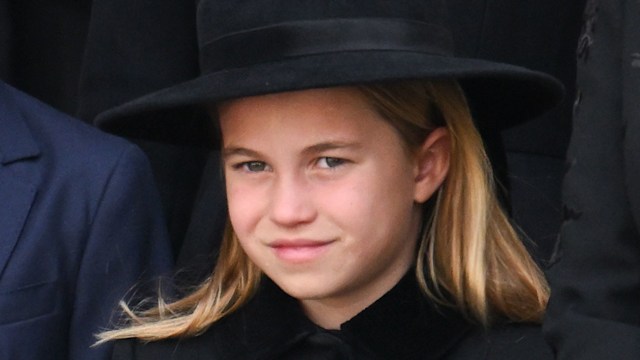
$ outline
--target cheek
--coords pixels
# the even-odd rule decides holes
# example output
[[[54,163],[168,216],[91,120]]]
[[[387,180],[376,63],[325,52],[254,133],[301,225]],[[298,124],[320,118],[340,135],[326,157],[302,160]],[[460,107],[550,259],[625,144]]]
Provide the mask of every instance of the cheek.
[[[318,193],[322,194],[316,198],[324,214],[330,214],[334,222],[341,224],[342,228],[361,233],[375,233],[382,229],[387,232],[389,228],[401,226],[413,209],[413,194],[410,187],[410,180],[399,176],[391,177],[380,176],[376,177],[367,172],[367,176],[361,176],[351,181],[347,181],[341,186],[334,186]]]
[[[413,221],[415,208],[413,197],[411,174],[400,168],[395,168],[387,172],[378,172],[379,176],[375,177],[369,177],[367,181],[360,184],[358,189],[354,189],[354,199],[349,208],[351,212],[351,222],[355,229],[367,239],[384,243],[400,238],[410,237],[414,227]]]
[[[334,216],[343,219],[355,220],[354,216],[361,214],[371,209],[372,197],[373,193],[370,185],[363,181],[357,181],[347,179],[346,181],[326,184],[314,190],[315,195],[315,202],[322,212],[334,214]]]
[[[226,189],[229,217],[231,224],[234,230],[239,237],[243,238],[252,230],[259,219],[261,205],[259,199],[263,198],[258,189],[250,186],[244,186],[227,181]]]

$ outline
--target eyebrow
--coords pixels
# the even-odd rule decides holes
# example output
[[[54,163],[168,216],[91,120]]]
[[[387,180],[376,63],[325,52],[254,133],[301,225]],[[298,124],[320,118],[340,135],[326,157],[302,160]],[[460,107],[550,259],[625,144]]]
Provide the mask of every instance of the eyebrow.
[[[339,149],[358,149],[362,147],[361,143],[357,143],[338,141],[331,141],[327,142],[324,142],[312,145],[304,149],[302,153],[309,154],[321,153],[325,151]],[[235,147],[234,146],[223,149],[222,154],[223,160],[233,156],[260,157],[264,156],[260,152],[242,147]]]
[[[256,151],[241,147],[231,147],[227,148],[224,148],[222,152],[222,158],[225,159],[232,156],[239,156],[256,157],[260,157],[260,153]]]
[[[315,153],[319,153],[330,150],[341,149],[358,149],[362,147],[361,143],[353,142],[331,141],[329,142],[324,142],[312,145],[304,149],[303,153],[308,153],[312,154]]]

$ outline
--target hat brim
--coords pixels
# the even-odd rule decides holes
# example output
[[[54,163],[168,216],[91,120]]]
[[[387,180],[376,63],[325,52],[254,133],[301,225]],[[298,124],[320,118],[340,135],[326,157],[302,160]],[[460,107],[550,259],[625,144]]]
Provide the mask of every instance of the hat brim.
[[[96,119],[96,125],[108,131],[127,135],[155,137],[144,130],[160,127],[179,129],[182,121],[187,121],[183,115],[176,115],[176,111],[198,105],[214,103],[226,99],[313,88],[339,86],[409,79],[457,79],[463,88],[468,99],[475,119],[485,127],[505,128],[522,122],[541,114],[558,104],[562,100],[563,88],[560,82],[549,75],[516,66],[483,60],[432,55],[421,53],[389,51],[356,51],[352,52],[320,54],[288,59],[280,61],[224,70],[202,75],[192,80],[146,95],[100,114]]]

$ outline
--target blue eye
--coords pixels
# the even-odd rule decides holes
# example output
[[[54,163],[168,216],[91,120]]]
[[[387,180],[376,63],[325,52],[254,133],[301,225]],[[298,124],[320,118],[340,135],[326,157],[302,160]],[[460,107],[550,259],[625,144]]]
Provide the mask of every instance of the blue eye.
[[[250,161],[246,162],[240,163],[234,166],[234,168],[240,168],[248,172],[260,172],[268,170],[268,166],[265,162],[259,161]]]
[[[323,158],[319,158],[317,163],[320,168],[334,168],[344,164],[346,161],[343,159],[331,157],[321,157]]]

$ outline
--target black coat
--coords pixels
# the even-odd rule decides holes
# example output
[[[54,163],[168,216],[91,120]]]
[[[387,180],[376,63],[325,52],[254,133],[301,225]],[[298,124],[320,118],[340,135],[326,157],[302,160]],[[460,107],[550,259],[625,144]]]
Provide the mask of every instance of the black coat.
[[[640,359],[640,47],[640,3],[635,0],[590,1],[586,7],[584,29],[578,48],[577,76],[578,92],[575,109],[574,128],[568,155],[570,167],[565,179],[564,192],[566,215],[554,264],[548,273],[552,287],[552,295],[545,327],[547,338],[557,350],[560,359]]]
[[[6,82],[57,109],[70,114],[74,112],[77,105],[78,87],[82,57],[89,21],[92,0],[64,0],[51,2],[36,0],[22,0],[20,1],[0,1],[0,77]]]
[[[78,117],[90,122],[99,113],[115,106],[143,95],[195,77],[199,71],[195,17],[197,1],[149,0],[134,1],[126,0],[93,0],[89,27],[79,87]],[[174,146],[152,141],[141,141],[138,136],[131,137],[148,155],[157,181],[175,253],[181,255],[176,264],[181,268],[198,261],[208,273],[212,260],[208,258],[209,250],[217,249],[217,243],[210,239],[220,238],[226,217],[224,194],[217,166],[218,156],[212,156],[205,168],[209,149],[189,146]],[[180,144],[186,142],[195,134],[184,125],[182,131],[175,128],[163,131],[158,127],[144,128],[145,138],[171,138]],[[198,192],[202,171],[212,168],[203,179],[202,189]],[[189,112],[172,115],[180,119],[190,117]],[[181,249],[184,237],[190,240],[185,241],[186,249]],[[194,205],[196,197],[203,200]]]
[[[231,359],[235,360],[256,359],[351,359],[355,360],[372,359],[494,359],[498,360],[523,359],[539,360],[552,359],[550,350],[543,340],[539,327],[530,325],[503,325],[487,331],[470,323],[451,309],[436,306],[421,293],[414,276],[410,273],[397,286],[368,308],[342,325],[340,331],[327,331],[311,323],[302,312],[296,300],[288,296],[272,283],[266,281],[254,299],[239,311],[229,316],[210,328],[202,335],[194,338],[156,342],[144,345],[134,340],[116,342],[113,360],[138,359],[142,360],[173,359]]]

